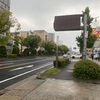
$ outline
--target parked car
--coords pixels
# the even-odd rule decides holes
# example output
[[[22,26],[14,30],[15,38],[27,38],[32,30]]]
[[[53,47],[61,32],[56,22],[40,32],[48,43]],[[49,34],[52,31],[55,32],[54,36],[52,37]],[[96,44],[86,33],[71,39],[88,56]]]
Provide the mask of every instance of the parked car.
[[[97,54],[94,54],[94,59],[99,60],[100,58],[100,54],[99,53],[95,53]]]
[[[63,58],[69,58],[71,54],[69,53],[65,54],[64,53]]]
[[[63,58],[67,58],[68,56],[69,55],[65,54],[64,53]]]
[[[76,58],[80,58],[81,59],[82,58],[82,54],[75,54],[71,55],[71,58],[74,58],[72,59]]]

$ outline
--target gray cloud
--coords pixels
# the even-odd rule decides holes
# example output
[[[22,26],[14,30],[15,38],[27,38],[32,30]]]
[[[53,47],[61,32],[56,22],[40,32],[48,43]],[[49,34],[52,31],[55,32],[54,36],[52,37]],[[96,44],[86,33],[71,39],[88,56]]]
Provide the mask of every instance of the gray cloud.
[[[81,14],[83,10],[84,11],[87,6],[90,8],[91,14],[93,17],[100,16],[100,12],[99,11],[100,9],[99,4],[100,6],[99,0],[12,0],[11,3],[11,12],[13,12],[13,14],[21,23],[22,30],[27,30],[42,29],[46,30],[48,32],[54,32],[56,33],[53,28],[53,25],[54,17],[58,15],[62,15],[77,14]],[[69,37],[69,35],[66,35],[66,37]],[[66,41],[66,38],[65,40],[63,39],[63,41]],[[71,32],[67,32],[65,33],[69,33]],[[64,38],[65,37],[61,36],[59,37],[63,37]],[[58,35],[61,33],[57,34]],[[100,19],[99,17],[98,19]],[[76,38],[76,35],[75,36]],[[75,39],[74,40],[75,42]]]

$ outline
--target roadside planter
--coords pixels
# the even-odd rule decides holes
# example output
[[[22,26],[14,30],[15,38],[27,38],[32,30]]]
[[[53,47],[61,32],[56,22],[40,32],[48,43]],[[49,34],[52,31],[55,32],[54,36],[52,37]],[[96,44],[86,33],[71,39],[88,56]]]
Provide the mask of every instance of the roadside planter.
[[[66,67],[69,63],[70,62],[68,58],[62,58],[58,59],[58,67],[56,67],[56,60],[53,61],[54,68],[51,68],[44,71],[38,74],[36,78],[40,79],[44,79],[50,75],[52,75],[53,73],[53,75],[58,73],[59,71],[60,73],[61,68],[62,68]]]
[[[57,68],[63,68],[68,65],[70,61],[69,62],[69,58],[61,58],[59,59],[58,60],[58,64]],[[55,61],[54,59],[53,64],[56,69],[56,60]]]
[[[74,77],[81,79],[91,80],[92,79],[100,79],[100,65],[99,65],[96,63],[90,60],[80,60],[82,61],[78,61],[76,64],[75,62],[74,69],[73,73]]]

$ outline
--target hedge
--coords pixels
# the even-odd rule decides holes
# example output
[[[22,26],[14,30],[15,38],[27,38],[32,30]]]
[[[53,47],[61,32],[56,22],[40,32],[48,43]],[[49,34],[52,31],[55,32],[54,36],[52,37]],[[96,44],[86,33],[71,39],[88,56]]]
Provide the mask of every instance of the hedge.
[[[6,57],[7,53],[6,47],[4,46],[0,46],[0,57]]]
[[[82,61],[78,61],[76,64],[75,62],[74,69],[73,73],[74,77],[81,79],[100,79],[100,65],[99,65],[96,63],[90,60],[80,60]]]
[[[18,55],[15,54],[7,54],[7,58],[14,58]]]
[[[62,58],[58,59],[58,66],[57,67],[59,68],[63,68],[67,65],[69,64],[69,59],[67,58]],[[56,67],[56,61],[55,59],[53,62],[54,67]]]

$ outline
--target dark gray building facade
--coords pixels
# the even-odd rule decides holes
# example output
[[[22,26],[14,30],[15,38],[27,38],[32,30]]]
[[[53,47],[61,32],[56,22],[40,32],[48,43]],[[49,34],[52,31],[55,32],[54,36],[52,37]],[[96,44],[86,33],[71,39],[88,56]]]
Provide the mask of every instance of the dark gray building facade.
[[[10,0],[0,0],[0,7],[1,9],[10,10]]]

